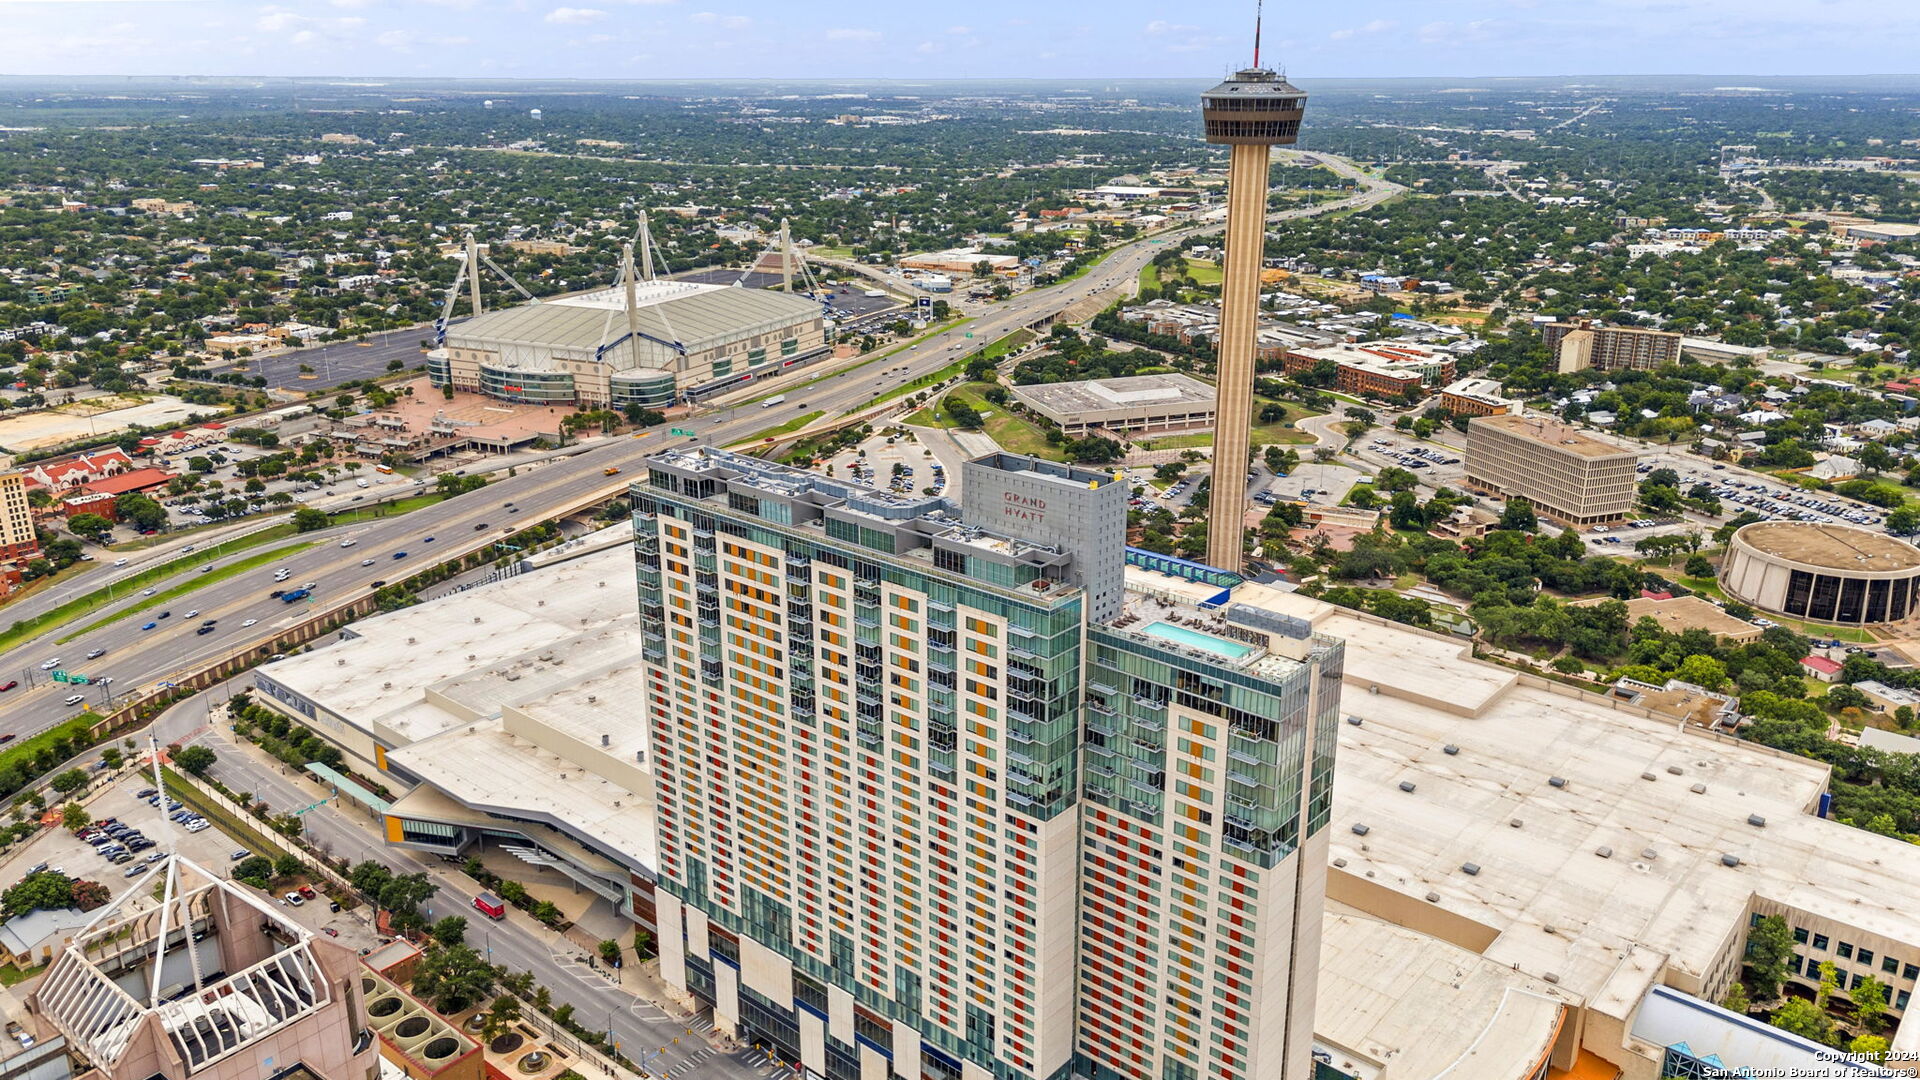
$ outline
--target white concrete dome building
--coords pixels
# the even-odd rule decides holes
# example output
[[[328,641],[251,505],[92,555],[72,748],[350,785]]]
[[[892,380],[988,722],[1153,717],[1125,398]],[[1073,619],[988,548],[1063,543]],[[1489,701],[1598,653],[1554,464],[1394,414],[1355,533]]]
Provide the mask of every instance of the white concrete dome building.
[[[1920,547],[1881,533],[1844,525],[1761,521],[1742,528],[1732,536],[1719,580],[1730,596],[1762,610],[1825,623],[1857,625],[1903,621],[1920,599]]]

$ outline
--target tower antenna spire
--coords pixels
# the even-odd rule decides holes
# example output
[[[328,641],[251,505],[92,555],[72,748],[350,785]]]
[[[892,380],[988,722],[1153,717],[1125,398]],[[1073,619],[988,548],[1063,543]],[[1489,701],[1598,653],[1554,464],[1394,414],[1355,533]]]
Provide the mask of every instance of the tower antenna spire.
[[[1260,69],[1260,51],[1262,28],[1264,0],[1257,0],[1256,13],[1256,30],[1254,39],[1253,58],[1253,69]]]

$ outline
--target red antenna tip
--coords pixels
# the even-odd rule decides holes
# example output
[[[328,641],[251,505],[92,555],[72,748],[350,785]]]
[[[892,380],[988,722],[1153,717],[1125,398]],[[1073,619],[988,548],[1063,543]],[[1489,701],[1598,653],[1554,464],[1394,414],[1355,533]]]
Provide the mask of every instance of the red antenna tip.
[[[1260,66],[1260,50],[1264,0],[1258,0],[1256,11],[1256,29],[1253,54],[1253,67],[1257,70]]]

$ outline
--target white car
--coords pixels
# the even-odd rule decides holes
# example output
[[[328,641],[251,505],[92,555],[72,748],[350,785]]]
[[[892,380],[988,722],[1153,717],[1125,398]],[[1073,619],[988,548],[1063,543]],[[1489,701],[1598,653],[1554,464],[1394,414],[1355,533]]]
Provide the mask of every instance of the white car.
[[[288,905],[293,906],[302,906],[306,901],[296,892],[288,892],[283,898]]]
[[[52,670],[60,665],[61,659],[57,657],[44,662],[40,666],[41,670]]]
[[[155,595],[157,589],[150,587],[143,591],[142,595],[149,597]]]
[[[365,560],[360,564],[364,567],[375,565],[375,560],[370,558]]]
[[[349,548],[356,545],[357,541],[351,538],[341,540],[339,547],[344,548]]]
[[[241,625],[243,628],[252,626],[257,624],[258,620],[250,618],[244,621]]]
[[[185,617],[190,618],[196,617],[200,614],[199,610],[195,609],[187,611]]]
[[[209,823],[203,820],[198,820],[186,826],[186,830],[191,833],[196,833],[204,830],[209,827]]]

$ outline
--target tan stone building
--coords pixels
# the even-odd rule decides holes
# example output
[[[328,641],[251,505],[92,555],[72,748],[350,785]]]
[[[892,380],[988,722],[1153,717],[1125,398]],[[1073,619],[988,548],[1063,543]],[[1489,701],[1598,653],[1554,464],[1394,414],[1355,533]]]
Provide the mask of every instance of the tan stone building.
[[[1573,323],[1554,323],[1542,328],[1543,342],[1555,354],[1560,372],[1567,373],[1594,367],[1606,370],[1650,370],[1680,361],[1682,335],[1676,332],[1595,324],[1586,319]]]
[[[1578,527],[1623,520],[1635,503],[1635,452],[1547,418],[1516,415],[1476,417],[1469,425],[1465,468],[1467,485],[1509,498],[1522,497],[1543,513]]]

